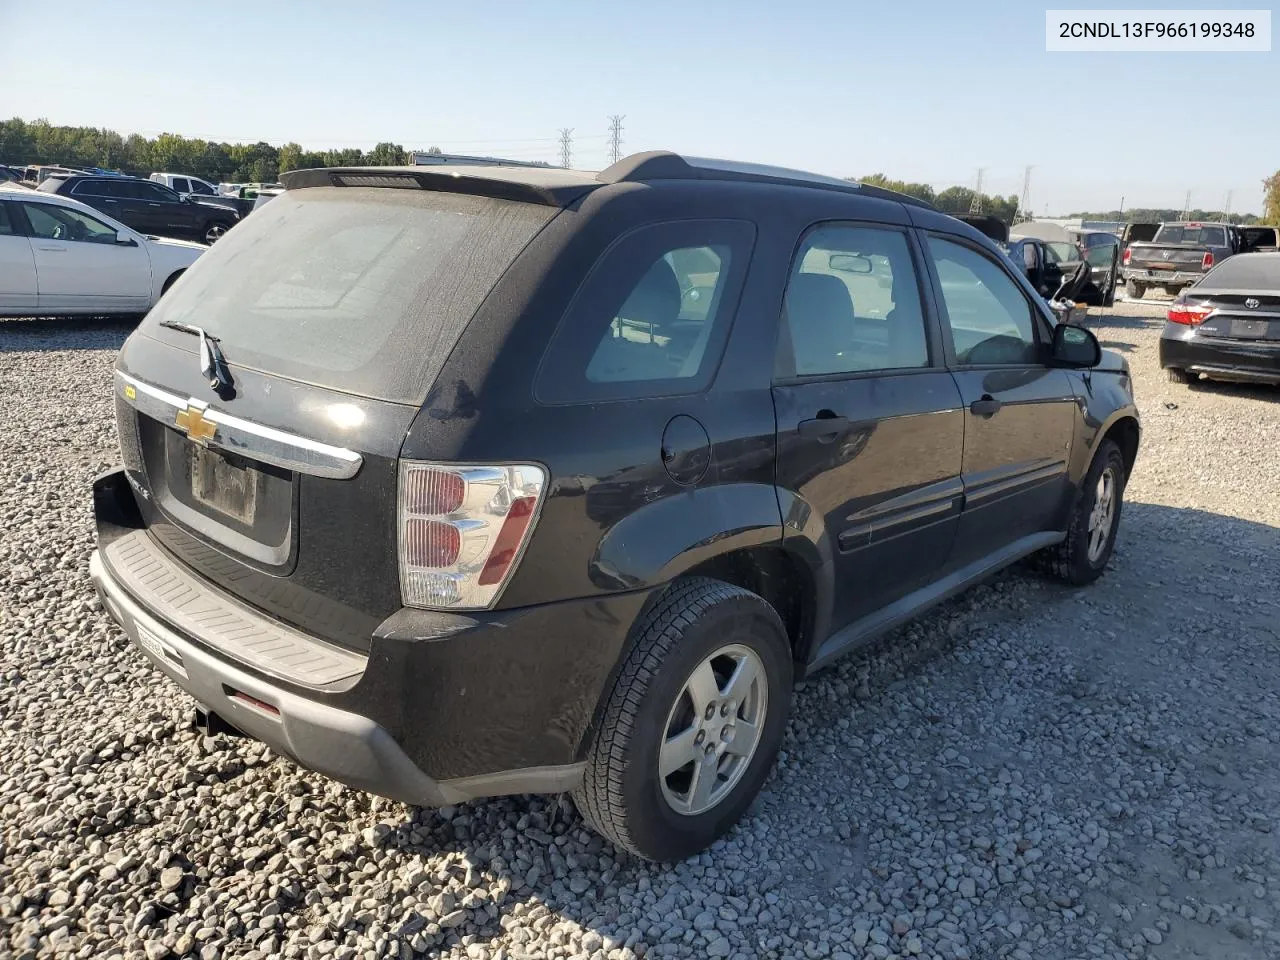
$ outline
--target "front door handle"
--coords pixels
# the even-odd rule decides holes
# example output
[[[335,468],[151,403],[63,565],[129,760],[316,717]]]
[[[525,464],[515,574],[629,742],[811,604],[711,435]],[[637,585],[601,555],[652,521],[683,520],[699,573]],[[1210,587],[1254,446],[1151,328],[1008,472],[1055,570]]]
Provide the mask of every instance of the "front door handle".
[[[971,413],[975,415],[990,417],[999,411],[1003,405],[1001,401],[985,394],[981,399],[976,400],[971,403],[969,408]]]
[[[41,246],[37,248],[43,252],[58,253],[66,253],[66,247],[52,246]]]
[[[848,429],[850,422],[848,418],[836,415],[827,411],[822,411],[818,417],[800,421],[797,426],[797,431],[800,436],[817,438],[822,442],[829,442]]]

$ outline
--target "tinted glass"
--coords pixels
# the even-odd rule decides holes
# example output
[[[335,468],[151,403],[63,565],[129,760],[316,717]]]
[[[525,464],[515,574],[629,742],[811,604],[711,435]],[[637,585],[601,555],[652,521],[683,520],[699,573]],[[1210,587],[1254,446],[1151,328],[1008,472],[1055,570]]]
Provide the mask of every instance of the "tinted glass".
[[[1091,266],[1105,268],[1110,268],[1113,262],[1115,255],[1115,248],[1111,245],[1099,245],[1090,247],[1087,251],[1086,256],[1086,260]]]
[[[1247,254],[1232,257],[1223,261],[1197,283],[1195,289],[1230,289],[1262,291],[1280,290],[1280,254]]]
[[[190,185],[188,180],[184,178],[174,178],[171,188],[179,193],[189,192],[190,188]]]
[[[209,185],[201,181],[191,179],[190,184],[191,191],[196,194],[203,195],[215,195],[214,189]]]
[[[1202,226],[1194,227],[1182,225],[1161,225],[1154,238],[1155,243],[1214,245],[1219,246],[1226,246],[1226,236],[1225,229],[1221,226]]]
[[[8,203],[0,202],[0,236],[8,236],[17,235],[18,231],[13,224],[11,217]]]
[[[915,368],[929,365],[928,349],[918,284],[906,236],[900,231],[852,226],[828,226],[813,231],[805,239],[794,263],[785,301],[778,370],[781,375],[817,376],[861,371]]]
[[[31,226],[33,236],[44,239],[80,242],[106,243],[115,244],[117,235],[115,229],[80,211],[66,207],[35,203],[24,203],[24,209]]]
[[[143,323],[144,332],[191,351],[192,339],[157,327],[162,319],[200,325],[218,338],[230,362],[353,393],[404,403],[420,403],[472,314],[514,258],[556,211],[550,207],[438,192],[368,188],[313,188],[288,192],[254,214],[203,254]]]
[[[927,241],[941,285],[944,310],[952,335],[957,359],[961,364],[1018,364],[1036,362],[1039,356],[1031,307],[1018,286],[994,261],[973,249],[932,235]]]
[[[156,202],[179,202],[180,198],[175,192],[159,184],[143,181],[135,181],[132,185],[136,195],[145,200]]]
[[[1057,263],[1078,261],[1079,257],[1079,252],[1073,245],[1065,242],[1046,242],[1045,246],[1048,252],[1051,262]]]
[[[611,246],[589,273],[552,340],[541,369],[537,389],[538,398],[551,402],[590,399],[618,399],[697,392],[710,382],[723,348],[754,237],[754,227],[742,221],[682,221],[650,226],[633,231]]]

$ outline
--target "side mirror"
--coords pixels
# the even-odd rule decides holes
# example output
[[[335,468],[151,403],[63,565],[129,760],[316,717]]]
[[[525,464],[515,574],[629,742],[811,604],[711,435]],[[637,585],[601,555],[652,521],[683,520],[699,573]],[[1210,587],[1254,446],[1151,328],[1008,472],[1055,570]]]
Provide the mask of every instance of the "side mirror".
[[[115,244],[127,246],[137,246],[137,244],[133,237],[122,231],[117,231],[115,240]]]
[[[1053,329],[1052,358],[1055,363],[1063,366],[1075,368],[1090,368],[1098,365],[1101,361],[1102,350],[1099,341],[1091,331],[1078,325],[1059,323]]]

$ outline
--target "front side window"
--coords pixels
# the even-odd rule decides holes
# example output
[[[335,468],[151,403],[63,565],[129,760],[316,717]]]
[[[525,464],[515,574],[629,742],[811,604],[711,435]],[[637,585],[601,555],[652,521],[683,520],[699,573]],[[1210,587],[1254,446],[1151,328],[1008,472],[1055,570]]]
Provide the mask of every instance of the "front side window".
[[[172,189],[180,193],[189,192],[190,188],[188,180],[184,178],[175,178],[172,183]]]
[[[780,376],[817,376],[877,370],[909,369],[928,366],[929,360],[925,326],[916,274],[905,234],[896,230],[857,226],[834,225],[817,228],[806,237],[794,263],[785,299],[777,369]]]
[[[613,245],[589,274],[552,341],[540,370],[537,395],[549,402],[595,399],[621,399],[697,392],[708,384],[723,348],[754,237],[754,226],[743,221],[679,221],[637,229]]]
[[[198,180],[190,180],[190,191],[196,194],[211,196],[216,194],[213,188],[208,184]]]
[[[32,235],[38,238],[52,240],[115,244],[117,236],[117,230],[80,211],[65,207],[36,203],[24,203],[23,207],[31,227]]]
[[[134,186],[144,200],[155,202],[166,202],[177,203],[180,199],[176,193],[161,185],[148,182],[137,182]]]
[[[18,232],[13,223],[9,210],[9,204],[5,202],[0,202],[0,236],[10,236],[17,235]]]
[[[1038,362],[1039,354],[1032,308],[1018,286],[994,261],[970,247],[935,236],[929,236],[928,245],[940,283],[944,311],[951,333],[957,361],[962,365],[1023,364]]]

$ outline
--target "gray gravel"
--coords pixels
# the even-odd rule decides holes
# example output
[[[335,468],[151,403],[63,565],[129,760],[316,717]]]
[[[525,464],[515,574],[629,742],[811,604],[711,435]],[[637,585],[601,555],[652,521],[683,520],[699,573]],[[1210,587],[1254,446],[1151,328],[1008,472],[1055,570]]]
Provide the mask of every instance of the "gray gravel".
[[[109,373],[123,324],[0,322],[0,830],[0,955],[18,957],[360,957],[649,957],[1204,958],[1280,957],[1280,763],[1280,389],[1167,385],[1156,366],[1159,307],[1122,304],[1092,326],[1133,363],[1146,432],[1110,572],[1094,587],[1076,592],[1015,569],[802,686],[779,766],[750,818],[708,854],[673,868],[637,863],[586,831],[568,799],[514,798],[428,812],[370,798],[305,772],[254,743],[201,738],[187,729],[192,703],[126,644],[95,601],[85,573],[92,542],[88,482],[115,460]]]

